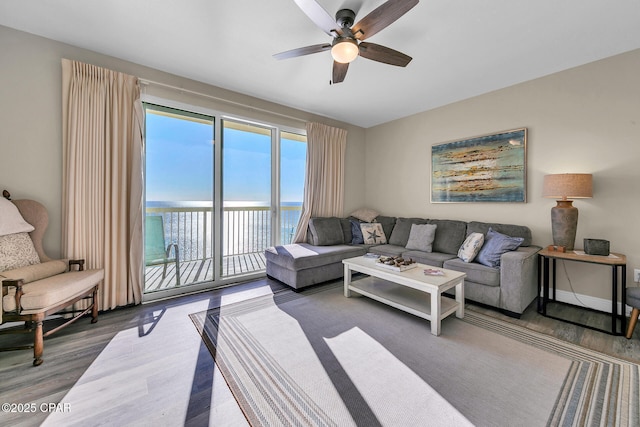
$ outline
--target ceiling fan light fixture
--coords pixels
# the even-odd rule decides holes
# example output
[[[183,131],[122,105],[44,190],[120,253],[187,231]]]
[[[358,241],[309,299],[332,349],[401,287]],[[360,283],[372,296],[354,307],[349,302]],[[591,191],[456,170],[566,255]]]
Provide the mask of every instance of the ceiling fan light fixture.
[[[343,63],[350,63],[358,57],[359,51],[358,44],[356,40],[349,38],[343,38],[341,39],[337,39],[337,42],[333,44],[331,50],[331,54],[333,58],[336,62]]]

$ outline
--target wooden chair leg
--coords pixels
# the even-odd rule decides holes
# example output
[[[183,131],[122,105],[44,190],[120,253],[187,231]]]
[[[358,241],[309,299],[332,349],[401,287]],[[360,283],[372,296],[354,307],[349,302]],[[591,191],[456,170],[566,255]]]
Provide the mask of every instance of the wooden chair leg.
[[[43,347],[44,343],[43,338],[43,320],[39,320],[35,322],[34,341],[34,357],[33,366],[40,366],[43,362],[42,356],[43,354]]]
[[[92,298],[92,305],[93,303],[92,310],[92,318],[91,323],[96,323],[98,320],[98,301],[99,303],[98,294],[98,287],[96,286],[93,291]]]
[[[629,339],[631,338],[639,316],[640,316],[640,308],[633,308],[630,319],[626,335],[626,338]]]

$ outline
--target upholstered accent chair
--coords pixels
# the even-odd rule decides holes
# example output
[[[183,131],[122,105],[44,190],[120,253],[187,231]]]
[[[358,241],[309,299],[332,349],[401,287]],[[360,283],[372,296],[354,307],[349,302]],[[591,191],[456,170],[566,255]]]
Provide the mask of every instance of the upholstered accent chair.
[[[48,223],[48,215],[44,205],[32,200],[23,200],[9,201],[9,194],[5,191],[6,200],[0,197],[0,280],[2,284],[2,301],[0,313],[0,323],[21,322],[16,325],[7,325],[0,330],[0,334],[21,333],[33,333],[33,345],[0,348],[0,351],[34,348],[33,366],[39,366],[43,361],[44,338],[77,320],[81,316],[91,313],[92,323],[98,322],[98,288],[105,275],[102,269],[84,270],[84,260],[53,260],[44,253],[42,239]],[[65,318],[65,322],[45,332],[45,318],[58,313]],[[86,308],[74,309],[73,305],[82,300],[87,300]]]
[[[632,336],[640,315],[640,288],[636,287],[628,287],[626,290],[626,304],[632,307],[632,312],[630,318],[630,320],[626,334],[626,338],[630,339]]]

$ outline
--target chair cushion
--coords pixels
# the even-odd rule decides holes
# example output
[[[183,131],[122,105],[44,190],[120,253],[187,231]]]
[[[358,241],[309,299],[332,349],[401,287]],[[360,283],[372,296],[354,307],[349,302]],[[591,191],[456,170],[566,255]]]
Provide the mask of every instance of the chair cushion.
[[[52,308],[64,302],[86,293],[101,280],[104,278],[104,270],[85,270],[83,271],[73,271],[67,272],[29,283],[23,286],[23,294],[21,299],[22,311],[23,314],[30,314]],[[15,310],[15,287],[9,287],[9,294],[3,297],[3,308],[5,312]]]
[[[5,271],[0,273],[0,280],[9,279],[17,280],[22,278],[25,284],[65,272],[67,269],[68,260],[54,260],[46,262]]]
[[[41,262],[32,241],[28,233],[22,232],[0,236],[0,271],[5,271],[39,263]]]
[[[636,287],[627,287],[626,290],[626,304],[634,308],[640,308],[640,288]]]

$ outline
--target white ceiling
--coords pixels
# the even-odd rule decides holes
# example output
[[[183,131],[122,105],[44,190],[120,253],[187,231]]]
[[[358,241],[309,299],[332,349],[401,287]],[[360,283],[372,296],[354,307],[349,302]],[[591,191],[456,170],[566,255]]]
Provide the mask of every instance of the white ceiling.
[[[273,54],[299,47],[330,41],[330,37],[314,25],[292,0],[1,0],[0,5],[0,24],[185,77],[364,127],[372,126],[624,52],[640,48],[640,0],[424,0],[397,21],[366,41],[387,46],[412,56],[413,60],[405,69],[360,58],[353,62],[343,83],[330,85],[332,59],[328,52],[279,61],[272,58]],[[331,16],[343,6],[355,10],[359,20],[386,0],[317,0]]]

